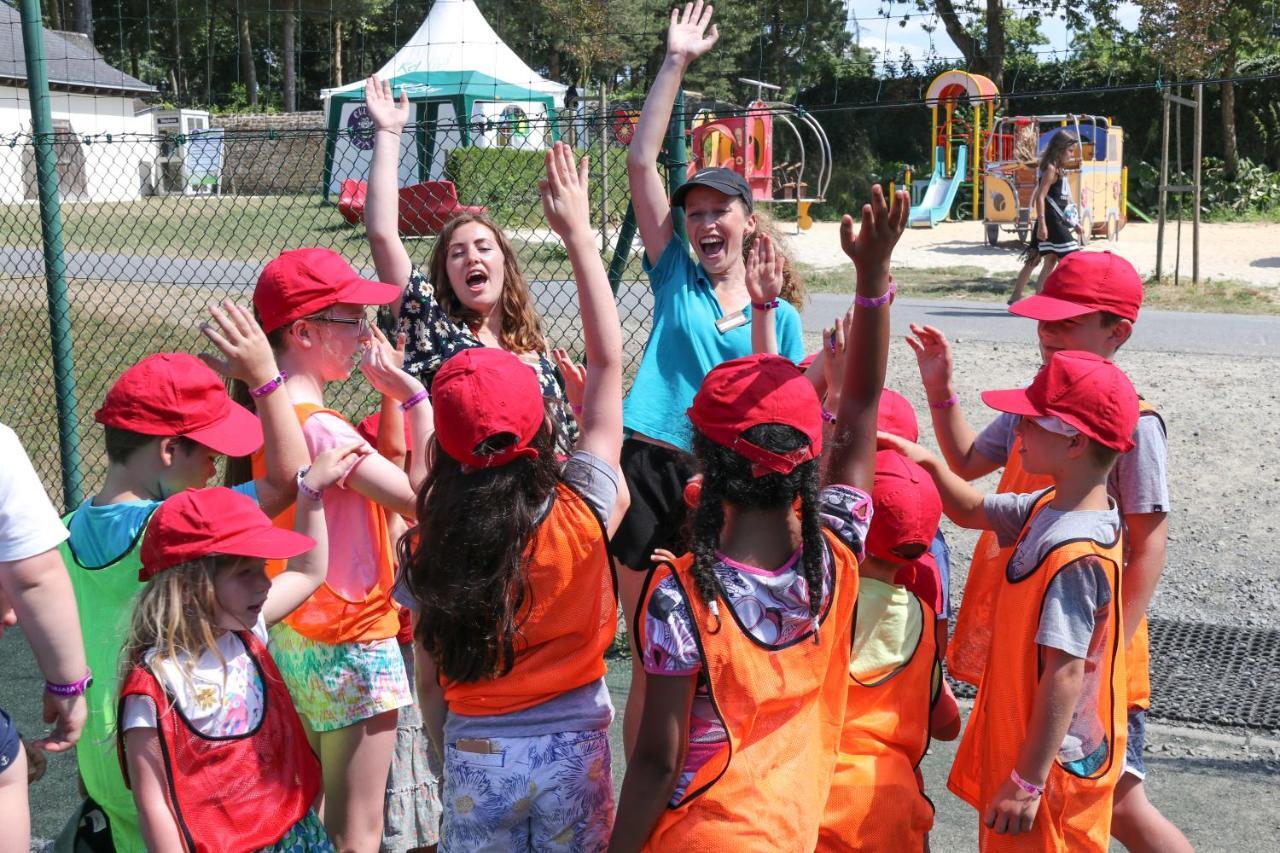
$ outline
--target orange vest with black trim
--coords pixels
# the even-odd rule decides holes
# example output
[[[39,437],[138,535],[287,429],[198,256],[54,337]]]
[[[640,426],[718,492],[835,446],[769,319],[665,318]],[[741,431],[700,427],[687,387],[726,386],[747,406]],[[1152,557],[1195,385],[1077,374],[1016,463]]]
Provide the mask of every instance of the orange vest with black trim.
[[[958,680],[977,685],[990,649],[993,623],[992,618],[1003,571],[1012,553],[1012,547],[1000,548],[994,531],[982,531],[975,547],[961,604],[956,613],[954,631],[948,646],[946,660],[950,674]],[[1148,708],[1150,704],[1149,653],[1147,619],[1144,615],[1126,649],[1128,679],[1127,702],[1130,708]],[[1032,493],[1053,485],[1049,476],[1027,473],[1022,466],[1019,437],[1015,437],[997,491],[1001,493]],[[1163,430],[1163,421],[1150,403],[1140,399],[1140,416],[1156,416]]]
[[[901,851],[922,851],[934,818],[934,805],[924,793],[916,771],[930,743],[929,728],[933,701],[933,680],[938,661],[935,612],[914,593],[909,599],[921,612],[921,630],[910,658],[895,670],[872,682],[860,681],[850,669],[848,684],[848,701],[835,770],[819,836],[817,850],[897,853]]]
[[[399,618],[391,598],[394,587],[394,555],[388,532],[386,517],[381,507],[365,499],[371,538],[377,548],[377,581],[360,600],[349,599],[338,593],[326,582],[284,620],[297,633],[314,641],[331,645],[360,641],[380,640],[396,636],[399,628]],[[322,412],[346,420],[339,412],[312,403],[300,403],[293,406],[301,426],[311,415]],[[291,506],[272,519],[275,527],[293,530],[295,518],[295,506]],[[267,560],[266,571],[271,578],[284,571],[286,560]],[[255,477],[260,477],[265,469],[262,454],[260,450],[252,459]]]
[[[810,632],[781,647],[763,646],[742,627],[726,601],[721,616],[713,615],[697,593],[691,570],[691,553],[650,573],[637,615],[637,644],[644,645],[644,612],[651,592],[666,573],[672,574],[690,610],[712,702],[728,734],[728,744],[697,769],[680,802],[666,807],[645,843],[645,851],[697,853],[712,851],[814,850],[831,781],[847,702],[852,624],[858,585],[856,557],[831,532],[823,530],[833,559],[833,589],[821,618],[817,644]]]
[[[1101,741],[1091,754],[1098,763],[1086,772],[1071,769],[1055,757],[1031,832],[1012,836],[995,834],[980,824],[980,850],[1057,851],[1061,853],[1108,849],[1114,787],[1123,769],[1127,727],[1125,657],[1121,643],[1122,631],[1120,583],[1122,543],[1119,535],[1111,544],[1085,540],[1070,540],[1051,549],[1034,569],[1017,579],[1009,579],[1005,568],[993,616],[1000,629],[994,636],[974,707],[952,766],[948,788],[983,814],[1000,786],[1008,779],[1026,738],[1040,675],[1041,659],[1036,637],[1044,599],[1055,576],[1072,562],[1085,557],[1096,557],[1112,588],[1110,611],[1100,643],[1095,637],[1096,658],[1086,662],[1081,701],[1093,706],[1074,709],[1073,719],[1095,715]],[[1024,524],[1019,543],[1024,539],[1036,515],[1051,502],[1055,490],[1049,489],[1037,501]]]
[[[526,603],[518,617],[515,663],[509,672],[498,677],[470,682],[443,681],[444,697],[451,712],[468,716],[512,713],[532,707],[604,677],[606,670],[604,655],[616,635],[616,582],[605,529],[592,507],[564,481],[557,484],[551,509],[533,534],[525,550]]]

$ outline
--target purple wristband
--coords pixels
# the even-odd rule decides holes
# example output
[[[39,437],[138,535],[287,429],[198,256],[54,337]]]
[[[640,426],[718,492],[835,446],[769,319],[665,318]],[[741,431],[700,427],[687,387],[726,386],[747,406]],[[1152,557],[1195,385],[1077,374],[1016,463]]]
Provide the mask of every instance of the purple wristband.
[[[855,294],[854,301],[857,306],[868,308],[877,308],[889,303],[893,298],[896,293],[897,289],[896,281],[890,275],[889,288],[885,293],[878,297],[866,297],[859,294]]]
[[[322,492],[305,483],[304,479],[305,475],[309,472],[310,466],[306,466],[298,470],[296,479],[298,492],[315,501],[321,501],[323,497]]]
[[[66,684],[57,684],[50,682],[46,682],[45,688],[47,692],[59,696],[67,697],[83,695],[87,687],[92,681],[92,673],[90,669],[80,680]]]
[[[286,371],[281,370],[277,376],[266,383],[256,388],[250,389],[251,396],[255,398],[261,398],[271,393],[283,385],[288,376]]]
[[[821,411],[822,419],[825,423],[835,424],[837,420],[837,415],[823,407]]]
[[[425,388],[410,397],[400,404],[400,408],[402,412],[406,412],[423,401],[429,398],[429,393]]]
[[[575,415],[582,415],[584,411],[583,405],[579,404],[570,404],[571,411]]]
[[[930,408],[938,410],[944,410],[955,406],[958,402],[958,394],[953,394],[945,400],[938,402],[929,401]]]
[[[770,301],[761,303],[752,302],[752,307],[757,310],[766,311],[775,309],[779,307],[780,301],[776,298]]]

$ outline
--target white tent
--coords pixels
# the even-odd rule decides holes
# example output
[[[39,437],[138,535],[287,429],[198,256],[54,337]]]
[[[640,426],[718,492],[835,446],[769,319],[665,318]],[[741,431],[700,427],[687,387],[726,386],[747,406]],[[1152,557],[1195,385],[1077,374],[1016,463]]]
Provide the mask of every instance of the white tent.
[[[473,0],[436,0],[426,19],[405,45],[378,71],[379,78],[390,81],[394,93],[407,92],[414,110],[411,120],[419,124],[419,133],[402,135],[401,184],[440,177],[448,150],[462,145],[542,148],[557,136],[551,115],[562,104],[566,86],[546,79],[534,71],[499,38]],[[345,177],[365,178],[372,144],[363,98],[363,80],[321,91],[332,142],[326,164],[325,185],[334,192]]]

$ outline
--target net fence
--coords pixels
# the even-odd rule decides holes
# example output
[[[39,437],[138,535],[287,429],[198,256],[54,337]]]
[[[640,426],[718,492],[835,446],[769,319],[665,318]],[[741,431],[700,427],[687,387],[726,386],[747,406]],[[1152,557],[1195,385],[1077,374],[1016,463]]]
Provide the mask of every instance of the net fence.
[[[156,351],[210,351],[199,330],[210,305],[228,298],[248,305],[261,267],[282,250],[307,246],[331,247],[368,277],[375,277],[362,218],[372,136],[359,120],[335,130],[322,126],[318,113],[269,122],[244,120],[193,134],[93,135],[54,133],[81,450],[78,475],[85,484],[100,482],[106,459],[91,415],[116,377],[142,356]],[[605,263],[610,263],[629,201],[623,148],[608,114],[582,109],[542,117],[500,116],[479,125],[421,121],[405,129],[401,163],[400,225],[411,259],[425,272],[439,226],[460,208],[484,212],[506,232],[535,300],[549,344],[582,355],[572,267],[558,237],[545,225],[536,181],[544,169],[544,144],[561,138],[591,158],[591,219]],[[50,493],[59,493],[60,458],[47,290],[33,137],[24,134],[0,140],[0,288],[4,319],[0,331],[0,400],[6,422],[17,427]],[[647,337],[651,300],[634,250],[616,276],[628,366],[633,368]],[[376,398],[358,372],[335,391],[333,404],[356,420],[376,410]]]

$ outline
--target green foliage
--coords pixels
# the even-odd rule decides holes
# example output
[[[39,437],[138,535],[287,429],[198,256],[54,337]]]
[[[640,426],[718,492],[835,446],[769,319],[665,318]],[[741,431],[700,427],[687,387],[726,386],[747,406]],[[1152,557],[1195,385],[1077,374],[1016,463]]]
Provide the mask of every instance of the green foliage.
[[[1241,219],[1280,219],[1280,173],[1244,158],[1240,159],[1237,178],[1228,178],[1222,159],[1207,156],[1202,164],[1201,183],[1201,212],[1204,217],[1223,221]],[[1132,167],[1129,185],[1130,197],[1138,207],[1153,213],[1158,205],[1159,165],[1144,161]],[[1168,203],[1170,211],[1176,210],[1177,198],[1171,195]],[[1189,217],[1191,200],[1189,196],[1183,199],[1184,209]],[[1171,174],[1170,183],[1178,183],[1184,179]]]
[[[484,148],[462,147],[450,151],[445,166],[446,175],[456,184],[459,200],[463,203],[488,206],[490,216],[505,228],[544,228],[545,224],[537,182],[545,176],[545,157],[543,152],[501,148]],[[617,225],[627,204],[617,202],[628,195],[625,152],[619,149],[610,151],[608,182],[610,222]],[[592,222],[598,224],[602,190],[599,163],[593,159],[590,189]]]

